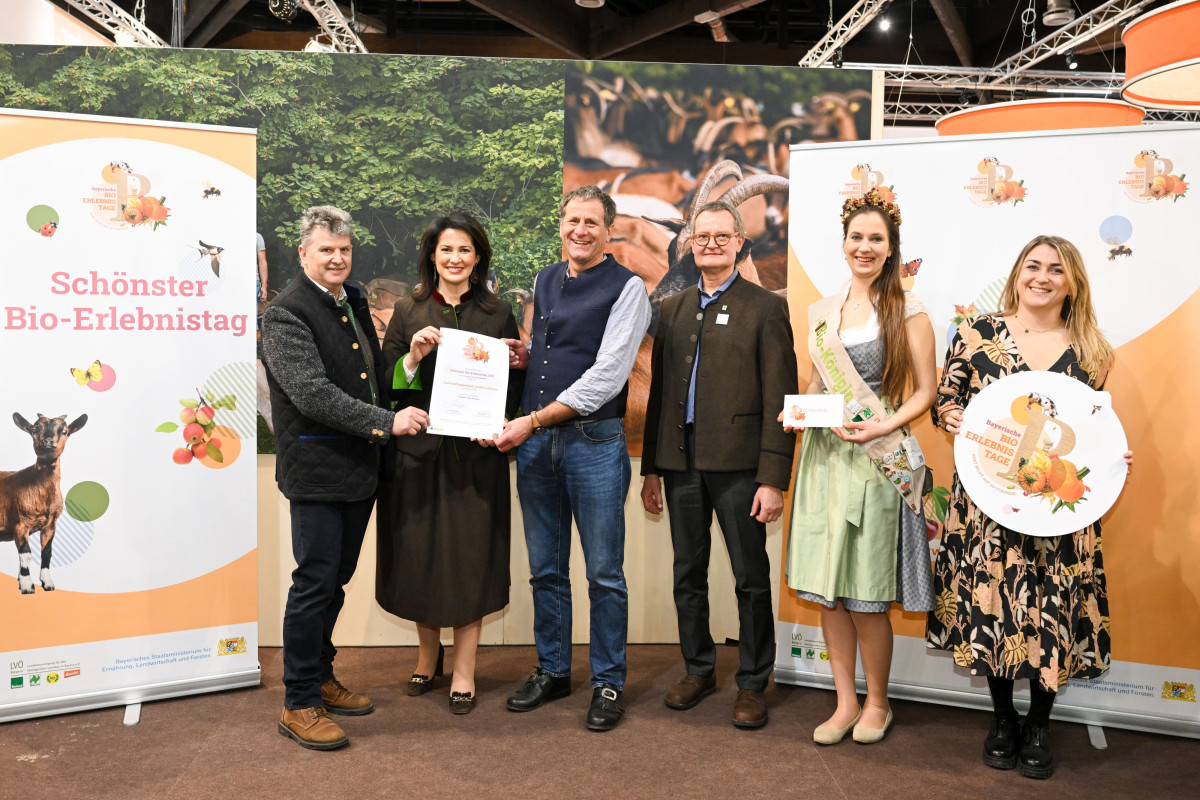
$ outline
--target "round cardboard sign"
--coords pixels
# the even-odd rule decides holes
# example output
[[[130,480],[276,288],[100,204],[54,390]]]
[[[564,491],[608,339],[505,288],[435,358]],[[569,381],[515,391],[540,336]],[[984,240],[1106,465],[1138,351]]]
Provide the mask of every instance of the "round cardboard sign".
[[[965,408],[959,434],[955,439],[955,466],[964,488],[976,505],[995,522],[1027,535],[1060,536],[1081,530],[1101,517],[1118,498],[1127,475],[1123,454],[1128,449],[1124,431],[1112,407],[1110,393],[1095,391],[1083,383],[1060,373],[1034,371],[1014,373],[987,386]]]

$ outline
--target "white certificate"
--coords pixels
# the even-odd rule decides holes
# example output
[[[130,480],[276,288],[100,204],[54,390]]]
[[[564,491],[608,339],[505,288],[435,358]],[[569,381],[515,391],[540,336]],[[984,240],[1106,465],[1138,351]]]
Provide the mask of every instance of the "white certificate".
[[[428,432],[441,435],[489,439],[503,431],[509,372],[509,348],[502,340],[467,331],[444,327],[440,329],[442,335],[431,393]]]
[[[839,394],[801,394],[799,395],[787,395],[784,399],[784,426],[796,428],[837,427],[843,425],[843,396]]]

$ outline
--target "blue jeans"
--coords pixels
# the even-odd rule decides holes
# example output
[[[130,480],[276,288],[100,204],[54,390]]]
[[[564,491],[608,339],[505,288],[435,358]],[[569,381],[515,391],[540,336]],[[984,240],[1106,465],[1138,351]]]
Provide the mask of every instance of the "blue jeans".
[[[624,505],[630,484],[631,472],[621,418],[568,422],[528,439],[519,449],[517,485],[523,513],[534,604],[534,634],[541,668],[559,678],[571,672],[572,602],[569,572],[572,514],[579,530],[589,586],[590,614],[590,655],[593,687],[606,683],[622,689],[626,675],[626,647],[628,624],[628,594],[623,569],[625,528]]]
[[[332,632],[345,599],[344,587],[354,573],[375,500],[374,496],[364,500],[349,502],[291,502],[291,525],[293,554],[297,563],[286,603],[283,624],[283,681],[285,685],[285,706],[290,709],[302,709],[321,705],[320,686],[334,676],[333,663],[336,650],[332,642]]]

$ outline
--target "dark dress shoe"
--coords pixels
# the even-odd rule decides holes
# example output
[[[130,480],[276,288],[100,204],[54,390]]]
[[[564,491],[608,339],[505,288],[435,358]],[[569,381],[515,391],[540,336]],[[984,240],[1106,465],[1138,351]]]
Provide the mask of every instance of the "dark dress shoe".
[[[1034,726],[1027,721],[1022,729],[1022,742],[1020,747],[1017,766],[1020,773],[1024,776],[1036,779],[1047,779],[1051,777],[1054,771],[1053,757],[1050,751],[1050,739],[1048,727]]]
[[[983,763],[990,767],[1008,771],[1016,766],[1021,737],[1019,717],[994,715],[989,732],[983,746]]]
[[[507,699],[506,705],[509,710],[520,712],[534,710],[547,702],[565,697],[571,693],[570,676],[556,677],[539,667],[529,677],[523,686]]]
[[[768,720],[768,713],[763,692],[759,692],[748,689],[739,689],[735,702],[732,722],[735,727],[749,729],[760,728],[766,725]]]
[[[622,691],[609,684],[605,684],[595,688],[586,719],[586,726],[589,730],[598,731],[607,731],[616,727],[623,715],[624,709],[622,703]]]
[[[474,708],[476,704],[476,700],[472,692],[465,693],[452,691],[449,698],[449,706],[452,713],[458,715],[462,715],[469,714]]]
[[[433,676],[413,673],[406,687],[406,694],[413,697],[422,695],[433,688],[434,679],[443,675],[444,665],[444,645],[439,644],[439,650]]]
[[[691,674],[687,674],[674,686],[670,690],[665,698],[665,706],[677,710],[685,710],[690,709],[697,705],[703,698],[716,690],[715,675],[704,676]]]

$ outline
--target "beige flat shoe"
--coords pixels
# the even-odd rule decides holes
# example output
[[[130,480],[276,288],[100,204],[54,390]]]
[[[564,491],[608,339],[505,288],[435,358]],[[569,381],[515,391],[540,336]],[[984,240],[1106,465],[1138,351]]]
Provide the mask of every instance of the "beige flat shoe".
[[[840,728],[836,728],[831,726],[823,725],[818,726],[814,732],[814,741],[819,744],[826,745],[831,745],[836,744],[843,740],[846,734],[855,728],[861,716],[861,709],[859,713],[847,726]]]
[[[875,729],[864,726],[860,724],[854,726],[853,733],[853,740],[858,743],[865,744],[875,743],[881,741],[884,737],[892,722],[893,718],[890,708],[882,728]]]

